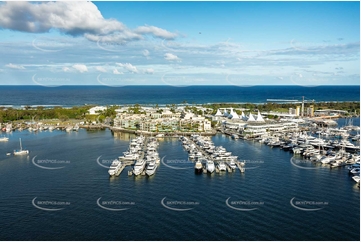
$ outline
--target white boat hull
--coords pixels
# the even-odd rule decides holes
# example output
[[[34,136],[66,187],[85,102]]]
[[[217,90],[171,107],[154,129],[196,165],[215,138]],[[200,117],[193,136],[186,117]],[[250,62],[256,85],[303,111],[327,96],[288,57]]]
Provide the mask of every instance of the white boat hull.
[[[146,172],[147,175],[150,176],[154,175],[157,168],[157,164],[156,166],[155,164],[154,169],[147,169]]]
[[[22,150],[20,151],[14,151],[14,153],[12,154],[17,155],[25,155],[29,154],[29,151],[27,150]]]

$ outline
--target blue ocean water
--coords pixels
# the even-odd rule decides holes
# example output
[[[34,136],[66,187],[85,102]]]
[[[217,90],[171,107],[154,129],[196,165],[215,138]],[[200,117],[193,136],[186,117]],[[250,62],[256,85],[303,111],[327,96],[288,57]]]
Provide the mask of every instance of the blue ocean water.
[[[301,169],[291,164],[292,154],[254,141],[236,140],[221,134],[211,137],[215,145],[221,145],[241,159],[252,161],[248,166],[244,174],[239,172],[216,174],[194,174],[193,163],[179,161],[187,161],[188,154],[176,138],[167,138],[159,139],[158,151],[163,160],[153,177],[140,177],[128,176],[126,169],[119,177],[109,178],[106,168],[100,166],[122,154],[127,148],[132,135],[126,134],[115,136],[108,130],[100,131],[80,131],[68,133],[60,131],[32,133],[25,131],[17,131],[4,135],[10,138],[9,142],[0,142],[0,179],[1,189],[0,212],[0,240],[179,240],[198,240],[207,241],[218,240],[247,241],[260,240],[330,240],[334,241],[345,240],[359,241],[360,237],[360,191],[345,167],[331,170],[328,166],[315,165],[308,161],[299,164],[317,168],[311,170]],[[30,157],[6,156],[6,152],[18,148],[20,136],[24,147],[30,150]],[[42,166],[64,168],[51,170],[39,168],[32,161],[44,160],[69,161],[61,164],[46,163]],[[63,208],[55,211],[44,211],[33,205],[52,209]],[[320,209],[315,211],[306,211],[295,208],[292,204],[302,208]],[[109,208],[126,210],[108,210],[100,207],[97,202]],[[178,211],[166,208],[163,204],[173,208],[190,210]],[[52,202],[62,202],[67,204],[57,205]],[[354,120],[355,125],[359,124],[359,118]],[[237,208],[249,210],[237,210],[227,205]]]
[[[185,87],[163,86],[132,86],[118,87],[96,86],[65,86],[55,87],[33,86],[0,86],[0,105],[13,105],[17,106],[26,105],[56,105],[69,106],[89,104],[105,105],[122,104],[179,104],[185,101],[190,104],[199,104],[224,102],[245,103],[265,103],[269,99],[283,99],[302,100],[303,95],[306,100],[325,101],[360,101],[360,86],[320,86],[314,87],[292,86],[254,86],[250,87],[228,86],[191,86]]]

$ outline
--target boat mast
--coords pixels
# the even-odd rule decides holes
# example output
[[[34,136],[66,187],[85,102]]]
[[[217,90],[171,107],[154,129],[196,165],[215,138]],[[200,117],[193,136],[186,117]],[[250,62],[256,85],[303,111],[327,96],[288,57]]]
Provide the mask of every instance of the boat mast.
[[[22,150],[22,147],[21,138],[19,138],[20,142],[20,150]]]

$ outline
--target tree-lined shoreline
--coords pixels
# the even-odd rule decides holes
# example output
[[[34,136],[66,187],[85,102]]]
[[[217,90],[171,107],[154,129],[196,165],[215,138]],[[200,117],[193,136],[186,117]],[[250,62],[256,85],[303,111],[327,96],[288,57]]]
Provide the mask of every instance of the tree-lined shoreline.
[[[65,121],[73,119],[78,120],[86,120],[90,121],[95,119],[103,121],[107,118],[114,118],[116,115],[116,109],[123,107],[127,107],[127,109],[133,113],[140,112],[141,104],[134,104],[136,105],[112,106],[107,106],[107,109],[95,115],[89,115],[88,110],[96,105],[75,106],[71,108],[55,107],[50,108],[41,106],[35,107],[26,106],[22,109],[17,109],[10,107],[0,107],[0,123],[3,123],[15,121],[34,121],[54,119],[62,121]],[[268,112],[272,111],[277,112],[287,112],[289,108],[295,108],[295,106],[300,104],[288,103],[271,103],[259,104],[247,103],[243,104],[231,103],[220,103],[197,105],[184,103],[182,105],[186,111],[190,111],[199,114],[210,115],[214,115],[219,108],[235,108],[237,113],[241,113],[240,109],[243,109],[253,111],[258,110],[262,112]],[[312,103],[314,110],[323,110],[327,109],[348,111],[348,113],[344,116],[360,116],[360,102],[353,101],[355,102],[318,102]],[[176,104],[165,105],[170,111],[175,112],[175,109],[179,106]],[[154,104],[154,107],[160,111],[164,108],[159,106],[158,104]],[[311,103],[306,103],[305,107],[311,105]],[[201,107],[203,111],[199,109]]]

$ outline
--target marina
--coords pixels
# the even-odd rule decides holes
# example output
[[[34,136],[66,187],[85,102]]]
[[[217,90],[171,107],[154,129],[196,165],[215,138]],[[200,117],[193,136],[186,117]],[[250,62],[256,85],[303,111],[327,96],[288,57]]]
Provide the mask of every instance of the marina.
[[[211,140],[207,137],[203,137],[200,135],[192,135],[188,138],[183,136],[179,137],[179,139],[182,144],[184,148],[189,154],[189,159],[195,163],[195,173],[213,173],[215,170],[217,174],[223,171],[234,172],[237,166],[242,174],[245,170],[241,162],[237,161],[237,156],[232,156],[232,152],[227,152],[222,146],[216,147]]]
[[[360,96],[360,1],[254,1],[58,1],[34,1],[20,2],[6,1],[0,4],[1,59],[0,76],[0,241],[341,241],[361,241],[360,218]]]
[[[194,175],[197,162],[185,163],[166,163],[171,160],[188,161],[189,155],[178,138],[152,137],[158,141],[157,151],[164,159],[165,164],[184,169],[172,169],[160,163],[154,175],[128,176],[127,171],[132,171],[134,160],[121,160],[128,164],[120,174],[111,176],[107,174],[109,168],[105,169],[97,164],[96,158],[102,155],[101,161],[108,165],[128,151],[136,135],[123,133],[115,136],[109,130],[90,132],[80,128],[79,131],[67,133],[57,130],[50,132],[43,131],[36,133],[13,131],[8,142],[3,142],[0,146],[0,156],[2,160],[0,164],[1,180],[9,184],[22,183],[18,180],[11,181],[10,176],[21,176],[25,179],[33,181],[26,189],[40,198],[72,202],[62,213],[55,213],[70,224],[71,220],[61,214],[72,214],[75,210],[81,212],[76,219],[84,222],[79,225],[82,231],[99,233],[104,227],[98,228],[99,224],[106,224],[107,234],[127,234],[133,238],[141,238],[126,225],[119,230],[118,226],[109,225],[118,218],[119,213],[113,213],[97,207],[94,200],[100,197],[104,200],[136,202],[127,212],[120,212],[123,217],[131,222],[135,221],[135,215],[148,210],[145,217],[136,219],[145,228],[144,232],[172,229],[177,233],[164,239],[183,238],[185,235],[194,240],[205,238],[212,240],[217,238],[207,233],[195,234],[174,229],[176,225],[193,226],[208,226],[204,220],[227,224],[228,218],[249,230],[250,234],[241,236],[228,226],[220,226],[229,236],[223,238],[230,240],[234,236],[240,240],[245,239],[250,240],[254,235],[258,238],[277,238],[278,233],[288,233],[280,228],[288,224],[295,232],[288,234],[290,239],[298,239],[296,231],[307,231],[308,236],[313,239],[322,238],[337,238],[340,233],[320,232],[322,227],[327,225],[336,230],[340,222],[335,219],[335,214],[343,214],[355,227],[350,227],[349,232],[342,234],[343,239],[353,238],[357,232],[357,219],[350,214],[356,212],[352,207],[359,204],[359,189],[355,180],[346,166],[335,169],[330,169],[320,163],[314,163],[298,154],[299,165],[318,169],[308,170],[293,166],[289,161],[295,155],[277,147],[272,147],[253,140],[233,139],[229,136],[221,133],[211,137],[198,137],[184,136],[192,143],[203,140],[213,142],[215,152],[217,147],[222,146],[225,150],[219,149],[220,153],[232,152],[230,156],[237,156],[237,160],[245,163],[246,173],[239,173],[237,165],[233,172],[223,171],[217,172],[217,162],[214,158],[216,168],[214,172],[207,175]],[[48,215],[44,214],[30,222],[23,223],[21,219],[25,216],[32,216],[39,211],[31,206],[31,197],[25,200],[21,197],[29,191],[18,188],[18,195],[8,196],[13,192],[5,185],[3,192],[6,203],[16,199],[15,206],[24,213],[16,218],[12,215],[0,221],[2,228],[8,228],[5,221],[18,221],[15,229],[22,225],[24,231],[33,231],[44,239],[53,236],[32,225],[36,223],[49,228],[56,228],[49,223],[42,222]],[[30,160],[36,155],[41,158],[72,161],[64,168],[54,171],[40,169],[27,160],[26,156],[5,156],[6,151],[11,147],[19,146],[19,136],[31,152]],[[329,205],[324,208],[322,219],[313,216],[312,226],[292,224],[295,218],[301,222],[308,218],[308,213],[300,212],[289,205],[289,200],[295,196],[310,200],[328,201]],[[245,196],[252,201],[263,201],[264,205],[258,207],[258,211],[244,213],[229,209],[224,202],[229,197],[243,201]],[[202,206],[197,206],[189,213],[181,213],[165,209],[159,201],[165,197],[171,201],[198,201]],[[276,223],[272,226],[259,228],[257,233],[253,233],[252,227],[263,217],[264,212],[268,213],[265,223]],[[145,137],[141,151],[145,154],[151,137]],[[317,196],[310,196],[310,190],[317,191]],[[12,207],[1,207],[6,211],[13,211]],[[60,229],[60,233],[71,228],[66,226]],[[224,211],[229,212],[227,219],[222,215]],[[91,235],[92,238],[100,239],[99,235]],[[265,176],[269,177],[267,182],[262,182]],[[203,151],[208,157],[212,158],[210,153]],[[20,233],[14,238],[23,238]],[[80,155],[78,149],[85,150]],[[225,160],[223,164],[230,170]],[[84,187],[92,187],[91,192]],[[70,183],[63,178],[72,179]],[[217,234],[221,230],[213,229]],[[259,231],[265,237],[259,237]],[[273,189],[282,186],[281,190]],[[192,213],[197,214],[197,220]],[[44,184],[44,180],[51,181]],[[70,238],[63,235],[63,239]],[[150,235],[150,239],[157,238]],[[73,150],[76,143],[77,149]]]
[[[142,234],[135,231],[131,224],[139,224],[149,240],[159,240],[158,234],[163,234],[162,240],[220,240],[278,240],[286,237],[290,240],[303,240],[307,237],[312,240],[353,240],[359,236],[359,221],[355,214],[359,215],[360,169],[359,117],[340,118],[340,110],[314,110],[320,117],[313,117],[313,107],[305,105],[304,116],[300,115],[301,107],[290,108],[287,114],[279,112],[280,118],[271,117],[274,113],[251,109],[184,104],[186,105],[137,106],[138,110],[131,106],[116,108],[113,120],[107,119],[100,122],[89,120],[50,120],[14,121],[1,124],[0,161],[0,180],[3,184],[4,203],[0,205],[5,214],[0,221],[3,237],[22,240],[30,234],[34,240],[53,238],[54,234],[42,231],[58,231],[62,240],[78,238],[103,241],[104,237],[114,240],[144,240]],[[58,228],[45,221],[51,217],[34,207],[34,200],[64,201],[69,204],[51,218],[52,222],[58,220],[67,225]],[[317,204],[325,203],[321,206],[296,207],[294,201],[305,201]],[[79,224],[81,235],[68,235],[74,223]],[[234,223],[248,233],[240,233],[228,224]],[[340,236],[339,230],[346,222],[350,228]],[[116,227],[120,214],[127,223]],[[105,110],[107,107],[95,106],[92,110]],[[13,230],[19,231],[19,225],[24,233],[16,234]],[[200,227],[204,230],[180,229]],[[311,209],[312,213],[305,213],[303,209]],[[173,232],[164,235],[165,230]],[[27,217],[35,218],[28,222]],[[14,180],[15,176],[24,178]],[[211,225],[217,223],[217,228]]]
[[[130,141],[129,146],[127,151],[123,152],[123,156],[119,156],[115,161],[117,165],[120,163],[121,167],[117,173],[117,177],[122,172],[125,167],[129,166],[133,166],[133,168],[128,170],[128,176],[133,176],[131,175],[137,176],[141,175],[143,176],[147,175],[150,176],[154,175],[157,168],[160,162],[159,154],[156,149],[158,145],[157,139],[153,137],[147,138],[143,136],[138,136]]]

